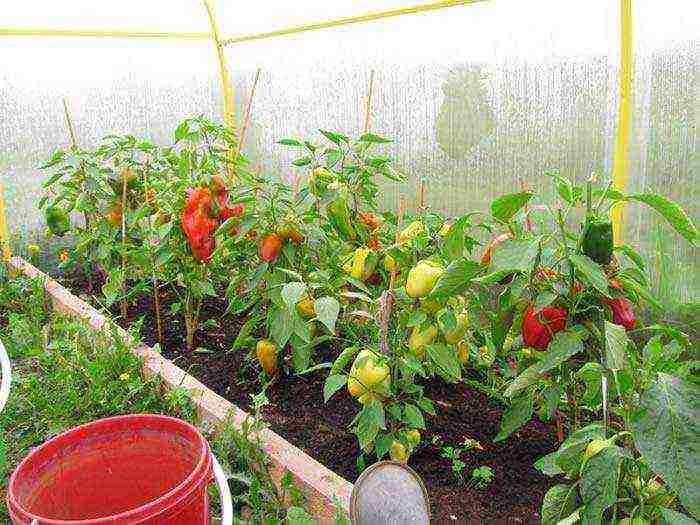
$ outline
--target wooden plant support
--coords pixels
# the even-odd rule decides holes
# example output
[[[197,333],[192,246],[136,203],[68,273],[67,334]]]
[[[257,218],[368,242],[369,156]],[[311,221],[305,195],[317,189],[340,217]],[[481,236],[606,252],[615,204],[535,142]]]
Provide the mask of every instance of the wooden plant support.
[[[372,98],[374,86],[374,81],[375,71],[371,69],[370,73],[365,111],[364,121],[364,125],[363,127],[364,133],[368,133],[370,129],[371,112],[372,102]]]
[[[532,232],[533,226],[532,228],[532,223],[531,219],[529,215],[529,205],[526,203],[524,206],[524,211],[526,218],[526,227],[528,232]],[[526,182],[523,178],[520,178],[519,181],[521,192],[528,192],[528,186]]]
[[[126,219],[125,221],[126,214],[127,180],[128,178],[123,170],[121,173],[122,181],[122,192],[121,215],[121,229],[122,251],[121,257],[122,275],[122,294],[125,295],[126,287],[125,278],[126,280]],[[127,303],[124,297],[120,302],[121,315],[125,320],[127,315]]]
[[[246,103],[243,120],[236,152],[233,160],[235,161],[242,150],[247,130],[249,126],[250,122],[252,103],[255,93],[261,70],[259,67],[256,71],[250,94]]]

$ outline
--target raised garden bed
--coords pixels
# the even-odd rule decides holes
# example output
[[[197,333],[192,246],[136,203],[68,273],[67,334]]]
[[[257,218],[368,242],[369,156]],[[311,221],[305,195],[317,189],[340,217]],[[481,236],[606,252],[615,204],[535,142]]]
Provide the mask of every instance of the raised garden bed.
[[[556,449],[555,431],[552,426],[533,421],[498,445],[492,442],[499,429],[502,409],[492,398],[463,384],[450,385],[436,378],[426,385],[426,394],[435,401],[439,413],[428,419],[422,446],[412,455],[410,463],[426,482],[436,522],[482,523],[505,520],[510,523],[539,523],[539,508],[551,481],[533,467],[535,460]],[[266,390],[270,403],[263,412],[272,430],[266,437],[267,449],[281,473],[288,468],[303,489],[316,517],[331,520],[335,499],[346,508],[352,482],[359,476],[355,461],[360,452],[356,436],[347,428],[356,411],[357,402],[343,388],[325,405],[322,394],[325,375],[323,370],[300,376],[279,376]],[[205,316],[218,320],[219,327],[199,330],[196,340],[200,351],[190,352],[185,349],[185,330],[178,316],[165,315],[165,346],[162,356],[146,346],[137,349],[146,359],[146,373],[159,373],[171,386],[185,385],[194,395],[205,418],[220,422],[228,415],[241,422],[250,406],[251,397],[262,389],[257,368],[248,357],[249,351],[227,352],[244,320],[220,314],[226,309],[223,301],[212,300],[204,304]],[[459,445],[467,437],[479,441],[485,449],[463,456],[466,473],[480,466],[489,466],[494,472],[493,482],[482,490],[451,476],[451,461],[440,456],[442,445]],[[145,298],[130,305],[127,319],[117,320],[124,327],[142,318],[141,334],[146,344],[155,345],[155,328],[151,302]],[[50,279],[46,288],[61,305],[90,319],[93,326],[99,329],[105,321],[98,313]],[[76,274],[61,279],[77,295],[89,296],[86,280]],[[317,361],[332,361],[338,350],[331,347],[320,347],[316,356]],[[39,270],[16,258],[14,265],[29,275],[39,275]],[[171,298],[163,294],[164,312]]]

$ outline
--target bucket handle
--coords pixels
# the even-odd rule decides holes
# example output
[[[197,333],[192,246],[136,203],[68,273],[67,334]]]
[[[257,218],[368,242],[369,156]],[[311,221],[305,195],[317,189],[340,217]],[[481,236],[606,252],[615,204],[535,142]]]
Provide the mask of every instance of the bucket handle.
[[[231,494],[227,479],[219,462],[212,452],[212,464],[214,477],[219,489],[221,509],[221,525],[232,525],[233,519],[233,507]]]
[[[2,378],[0,384],[0,413],[4,409],[9,397],[11,382],[11,365],[8,354],[1,340],[0,341],[0,362],[2,373]]]

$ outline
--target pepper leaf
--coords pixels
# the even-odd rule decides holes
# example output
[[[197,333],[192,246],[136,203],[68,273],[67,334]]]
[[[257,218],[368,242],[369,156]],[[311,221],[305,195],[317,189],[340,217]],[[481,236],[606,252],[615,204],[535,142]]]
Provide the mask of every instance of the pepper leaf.
[[[315,300],[314,305],[315,311],[318,321],[325,325],[331,333],[334,333],[336,323],[340,309],[340,306],[338,302],[335,298],[326,296],[327,297],[322,297]]]
[[[659,373],[657,378],[642,395],[640,403],[641,407],[632,424],[634,441],[638,449],[650,466],[678,496],[684,507],[696,518],[700,518],[700,485],[697,480],[700,470],[700,423],[697,416],[700,408],[700,386],[667,374]]]
[[[494,439],[494,442],[502,441],[515,431],[525,424],[531,419],[533,411],[533,398],[530,394],[526,394],[513,402],[503,414],[501,422],[501,429]]]
[[[501,222],[509,222],[522,207],[529,202],[533,195],[531,192],[520,192],[502,196],[491,202],[491,212],[494,219]]]
[[[581,277],[584,282],[594,288],[605,297],[609,297],[608,287],[608,283],[605,275],[598,264],[584,254],[578,254],[570,254],[569,259],[572,264]]]
[[[660,195],[653,193],[639,193],[628,195],[629,199],[644,203],[652,208],[664,217],[678,233],[695,246],[698,236],[698,231],[694,223],[681,207],[676,203],[667,199]]]
[[[348,376],[344,374],[330,374],[326,379],[324,386],[324,402],[327,403],[334,393],[341,389],[347,382]]]

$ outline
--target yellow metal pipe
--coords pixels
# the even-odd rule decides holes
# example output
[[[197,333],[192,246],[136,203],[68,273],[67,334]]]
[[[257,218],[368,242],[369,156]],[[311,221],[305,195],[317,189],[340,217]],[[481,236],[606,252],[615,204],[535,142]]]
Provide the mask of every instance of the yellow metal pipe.
[[[631,0],[620,0],[621,12],[621,53],[620,74],[620,95],[617,132],[615,139],[615,143],[612,178],[614,188],[624,191],[627,186],[629,167],[629,147],[631,127],[632,107],[632,79],[633,57],[633,37]],[[613,235],[615,244],[622,244],[624,234],[624,203],[619,203],[612,208]]]
[[[223,44],[220,38],[213,4],[213,0],[203,0],[210,21],[212,33],[211,35],[216,49],[219,64],[221,87],[222,85],[224,122],[230,129],[235,129],[236,125],[235,118],[235,111],[234,96],[226,61],[225,53]],[[227,170],[229,180],[234,181],[234,170],[230,165]],[[233,159],[234,152],[233,148],[229,151],[230,159]]]
[[[163,39],[196,39],[201,40],[211,38],[212,34],[204,32],[168,32],[113,30],[114,29],[95,30],[53,29],[49,28],[0,28],[0,36],[19,37],[99,37],[122,38]]]
[[[4,198],[4,186],[1,180],[0,183],[0,244],[2,248],[2,259],[5,264],[9,264],[11,257],[11,252],[9,242],[9,236],[6,215],[6,210]]]
[[[238,36],[225,39],[221,42],[224,46],[257,40],[289,35],[304,32],[372,21],[404,15],[413,14],[430,11],[482,2],[488,0],[444,0],[414,6],[390,10],[373,12],[355,16],[341,18],[327,21],[323,21],[266,32]]]

